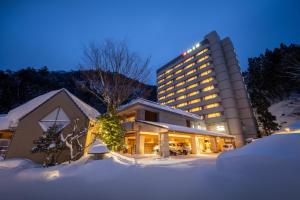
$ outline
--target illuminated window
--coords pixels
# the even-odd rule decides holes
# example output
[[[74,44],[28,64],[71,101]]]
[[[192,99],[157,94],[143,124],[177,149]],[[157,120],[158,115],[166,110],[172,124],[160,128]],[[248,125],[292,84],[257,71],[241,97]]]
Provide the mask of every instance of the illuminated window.
[[[175,69],[181,66],[183,63],[180,63],[178,64],[173,68]]]
[[[183,81],[181,82],[177,84],[176,83],[176,87],[178,87],[185,84],[185,82]]]
[[[166,91],[164,90],[162,90],[158,92],[158,94],[162,94]]]
[[[207,55],[197,60],[197,63],[201,62],[209,58],[209,56]]]
[[[199,83],[202,84],[208,83],[214,80],[214,79],[215,78],[212,77],[208,78],[204,80],[203,80]]]
[[[195,63],[192,63],[184,67],[185,70],[195,65]]]
[[[71,120],[70,119],[61,107],[57,107],[50,113],[42,119],[39,122],[39,124],[44,131],[47,131],[49,128],[54,126],[55,125],[57,129],[54,131],[58,132],[64,128],[69,124],[70,124]]]
[[[158,89],[162,88],[163,86],[164,88],[164,85],[160,85],[159,87],[158,85]]]
[[[187,110],[190,112],[196,112],[202,110],[202,108],[200,107],[196,107],[191,109]]]
[[[133,114],[126,116],[124,121],[127,122],[134,122],[136,118],[135,115],[136,114]]]
[[[159,75],[158,74],[158,79],[162,77],[164,74],[163,73]]]
[[[212,103],[214,104],[209,104],[204,106],[204,109],[209,109],[214,108],[220,106],[220,104],[218,103]]]
[[[199,66],[198,69],[200,70],[210,65],[210,63],[208,62],[206,63],[205,63]]]
[[[188,71],[186,74],[186,76],[195,72],[196,72],[196,69],[195,69]]]
[[[163,96],[158,99],[161,100],[162,100],[166,98],[167,97]]]
[[[171,69],[169,69],[164,73],[166,74],[171,73],[169,72],[173,71],[172,67]]]
[[[165,90],[168,91],[174,89],[174,86],[172,86],[168,88]]]
[[[177,79],[174,80],[178,80],[184,77],[184,75],[181,75],[175,78]]]
[[[158,83],[162,83],[165,79],[162,79],[158,81]]]
[[[176,92],[176,93],[180,93],[186,91],[186,90],[187,89],[183,88],[177,91]]]
[[[166,103],[168,104],[171,103],[175,101],[176,100],[172,99],[170,101],[169,99]]]
[[[174,73],[177,74],[179,73],[182,72],[182,69],[178,70]]]
[[[176,100],[179,100],[187,98],[186,97],[186,95],[183,95],[176,98]]]
[[[207,100],[208,100],[216,98],[218,95],[216,94],[213,94],[206,96],[202,99]]]
[[[187,104],[185,101],[184,103],[178,104],[177,104],[176,108],[177,106],[177,108],[186,106]]]
[[[219,112],[215,112],[217,113],[211,113],[206,115],[206,118],[211,118],[220,117],[221,115],[221,113]]]
[[[195,58],[193,57],[195,56],[193,56],[189,58],[184,61],[184,63],[186,63]]]
[[[195,55],[198,56],[206,52],[207,51],[209,50],[206,48],[202,50]]]
[[[198,76],[194,76],[186,80],[186,82],[189,82],[198,78],[196,77]]]
[[[217,125],[216,128],[216,130],[221,132],[225,132],[225,130],[226,130],[224,125]]]
[[[212,90],[215,88],[214,85],[213,85],[206,87],[202,89],[202,92],[204,92]]]
[[[168,97],[175,95],[174,94],[174,92],[170,93],[167,95],[165,96]]]
[[[172,74],[169,75],[165,78],[168,79],[172,77],[174,75]]]
[[[193,91],[195,92],[188,93],[187,96],[191,97],[189,96],[193,96],[200,93],[199,92],[199,91]]]
[[[199,75],[202,76],[200,77],[205,76],[209,74],[212,73],[212,70],[208,70],[203,72]]]
[[[186,88],[189,89],[199,86],[198,85],[198,83],[196,83],[191,85],[190,85]]]
[[[165,102],[161,102],[161,105],[165,105],[167,103]]]
[[[174,81],[172,80],[169,81],[165,84],[168,85],[172,83]]]
[[[195,99],[190,101],[189,100],[188,104],[192,104],[197,103],[201,101],[200,99]]]

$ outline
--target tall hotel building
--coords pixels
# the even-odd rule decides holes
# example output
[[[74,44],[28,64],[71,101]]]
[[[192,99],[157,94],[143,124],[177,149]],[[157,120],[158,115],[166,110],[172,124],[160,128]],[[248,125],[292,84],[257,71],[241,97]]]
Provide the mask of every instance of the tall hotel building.
[[[255,137],[257,133],[257,129],[253,114],[241,73],[239,65],[233,45],[229,37],[221,39],[215,31],[205,36],[204,40],[182,54],[172,60],[168,63],[157,70],[158,98],[159,103],[191,112],[200,115],[205,122],[207,130],[223,132],[235,136],[237,146],[242,146],[247,138]]]

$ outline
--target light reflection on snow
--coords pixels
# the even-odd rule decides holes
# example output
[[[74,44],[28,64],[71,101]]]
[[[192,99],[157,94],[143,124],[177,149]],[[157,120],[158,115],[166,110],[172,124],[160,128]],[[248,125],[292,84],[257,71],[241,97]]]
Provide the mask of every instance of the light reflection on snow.
[[[60,177],[60,172],[57,170],[53,170],[55,171],[48,171],[44,173],[44,178],[45,176],[46,180],[50,180],[48,181],[54,180]]]

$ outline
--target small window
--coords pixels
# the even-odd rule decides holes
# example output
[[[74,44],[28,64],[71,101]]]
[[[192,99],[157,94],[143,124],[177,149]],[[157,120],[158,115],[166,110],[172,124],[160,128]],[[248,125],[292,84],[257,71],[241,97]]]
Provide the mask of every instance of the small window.
[[[190,120],[186,120],[186,125],[187,127],[191,127],[191,123]]]
[[[145,120],[148,121],[158,122],[158,113],[149,111],[146,110],[145,113]]]
[[[70,123],[70,119],[69,118],[66,114],[61,107],[58,107],[42,119],[39,122],[39,124],[43,130],[43,131],[47,131],[50,127],[55,126],[57,126],[58,129],[56,131],[58,132],[64,128]]]

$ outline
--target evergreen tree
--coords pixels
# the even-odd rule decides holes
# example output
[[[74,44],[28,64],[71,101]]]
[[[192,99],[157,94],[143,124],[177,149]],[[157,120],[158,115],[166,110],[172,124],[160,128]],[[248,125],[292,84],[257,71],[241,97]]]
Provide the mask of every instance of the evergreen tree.
[[[60,137],[60,132],[56,131],[59,130],[57,126],[53,125],[55,126],[48,127],[50,128],[40,137],[32,142],[36,145],[32,148],[32,153],[43,153],[47,156],[45,156],[44,164],[42,164],[46,167],[56,165],[57,163],[58,158],[62,151],[66,149],[66,147],[65,142],[62,141]]]
[[[248,61],[248,69],[243,74],[244,78],[250,97],[252,105],[256,113],[257,120],[263,132],[262,134],[268,135],[279,128],[278,124],[275,122],[276,118],[267,110],[272,104],[285,99],[294,93],[300,93],[300,46],[292,44],[288,46],[281,44],[279,48],[276,48],[272,51],[268,50],[263,54],[258,57],[250,58]]]
[[[121,121],[117,115],[112,113],[107,113],[100,116],[97,122],[98,130],[98,136],[107,146],[110,150],[117,151],[122,150],[122,149],[124,145],[124,135],[125,131],[122,125],[121,126]]]

